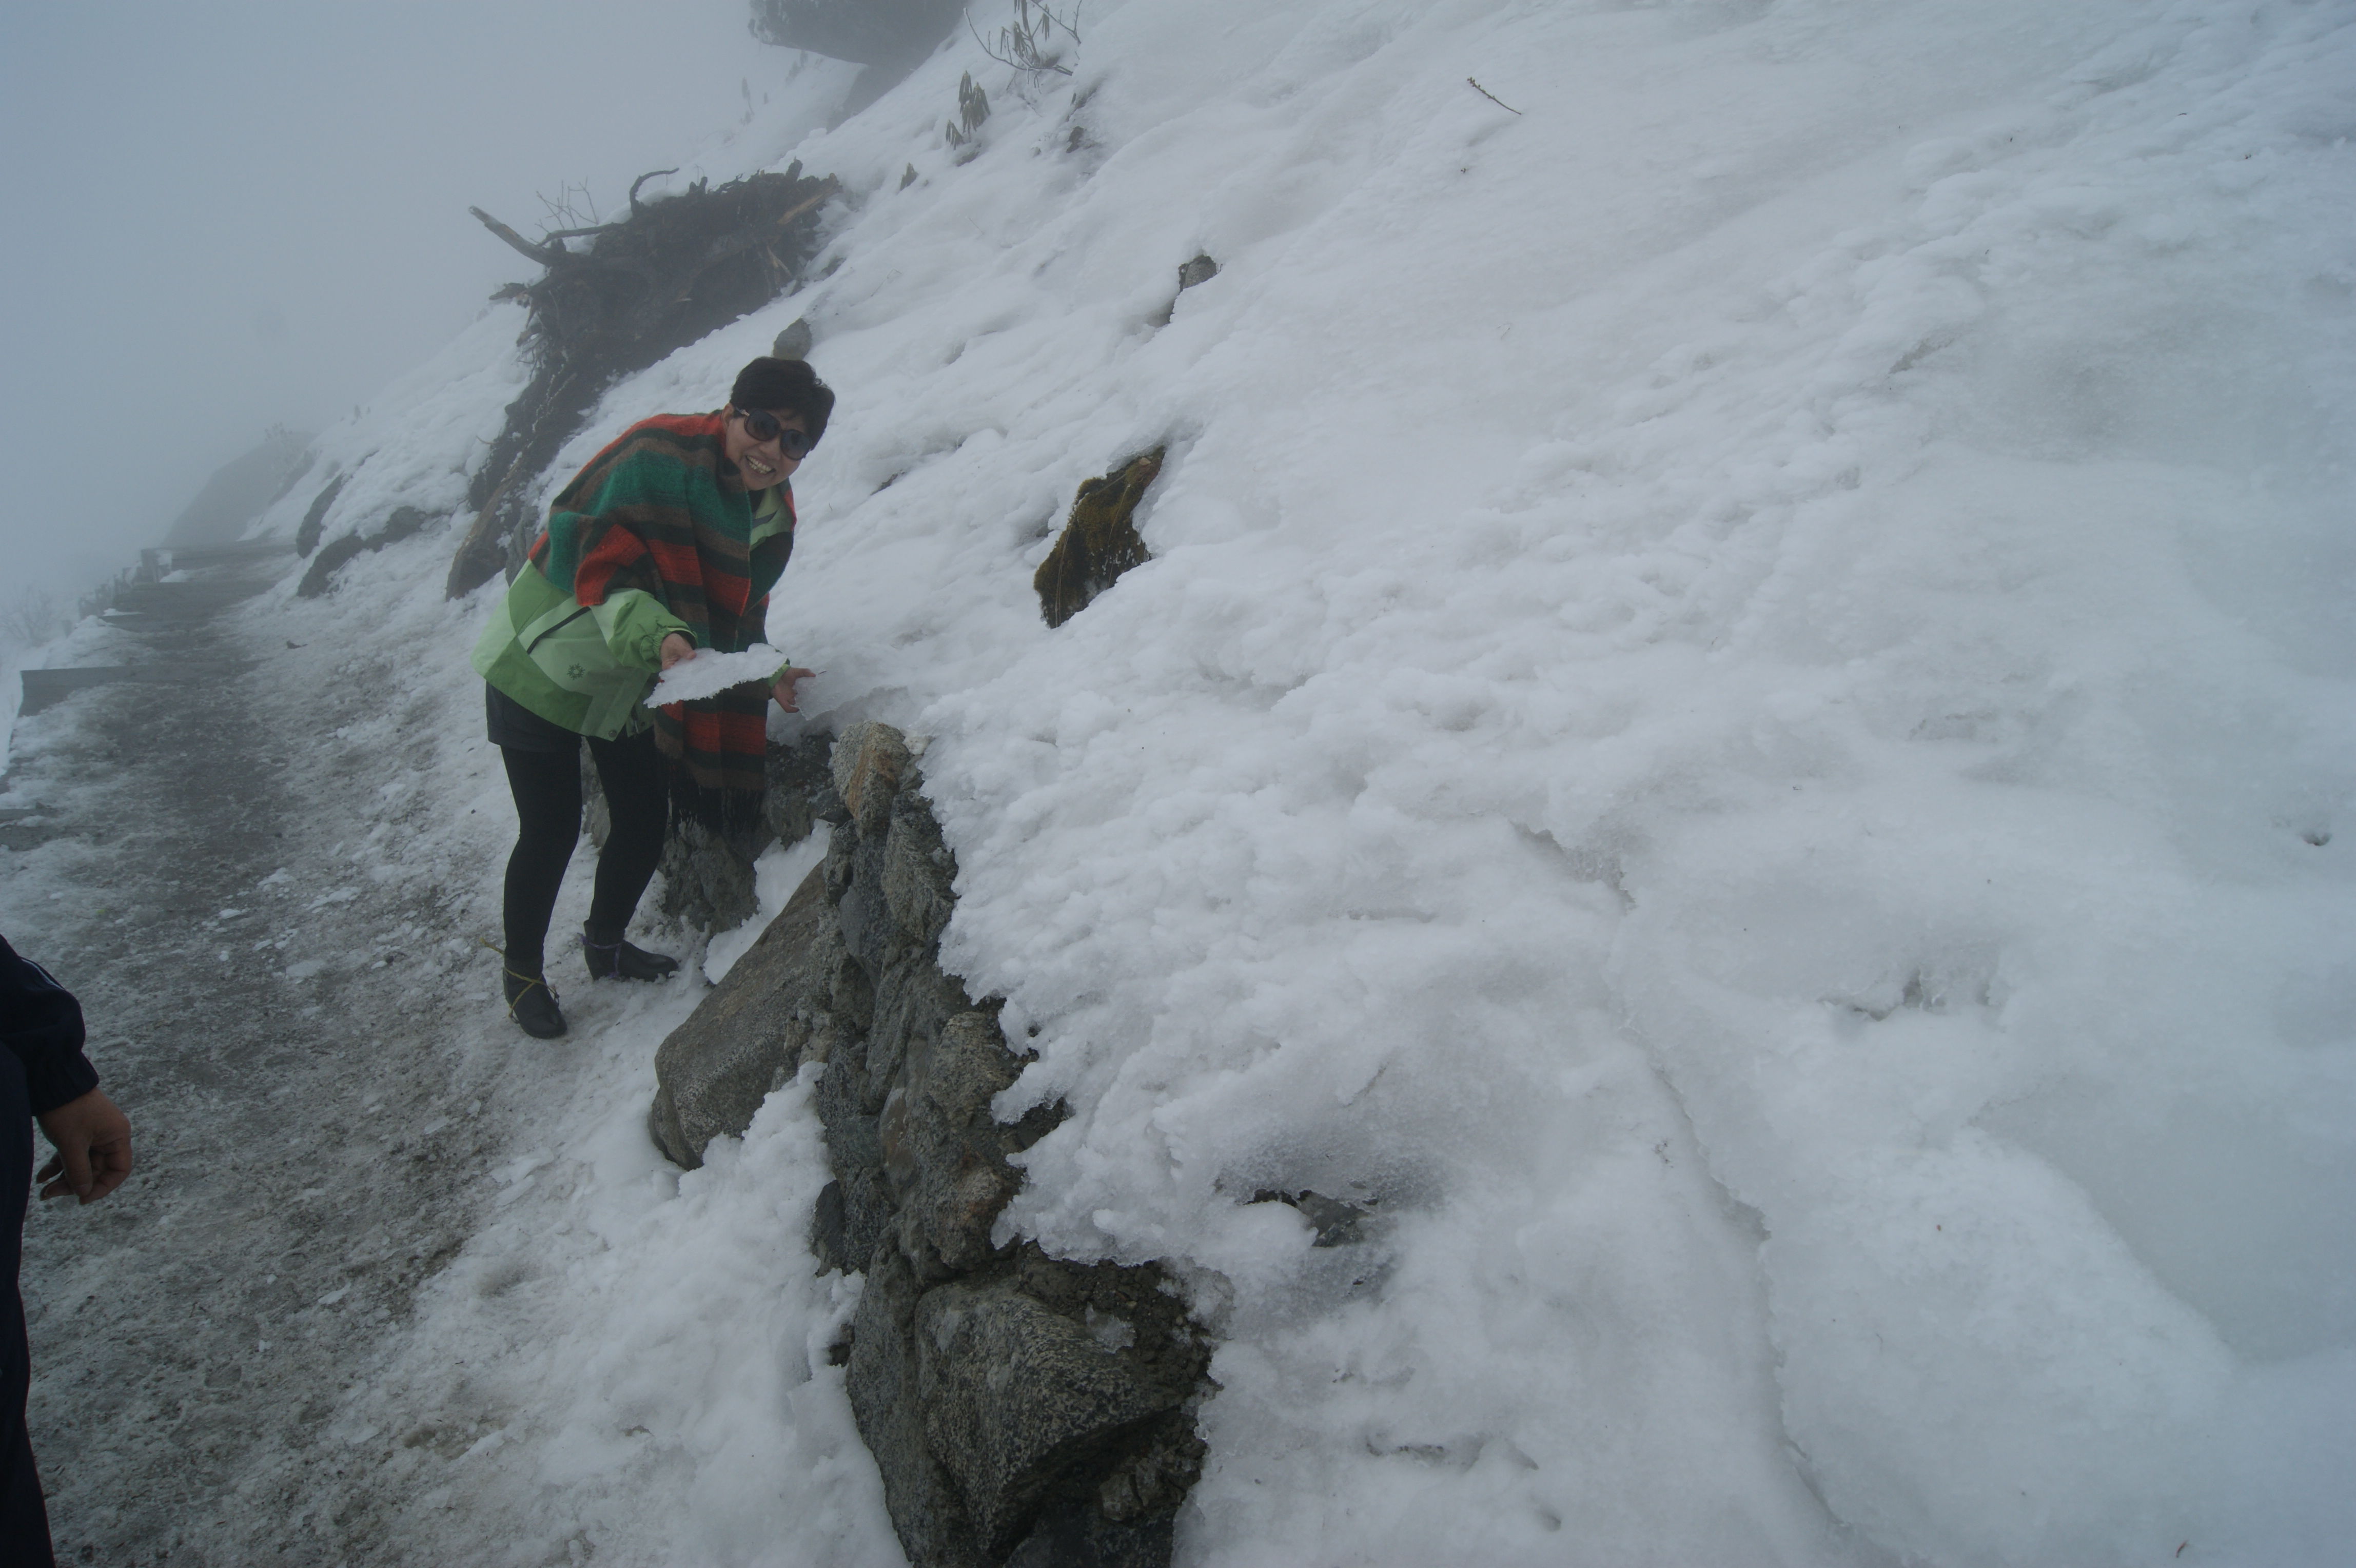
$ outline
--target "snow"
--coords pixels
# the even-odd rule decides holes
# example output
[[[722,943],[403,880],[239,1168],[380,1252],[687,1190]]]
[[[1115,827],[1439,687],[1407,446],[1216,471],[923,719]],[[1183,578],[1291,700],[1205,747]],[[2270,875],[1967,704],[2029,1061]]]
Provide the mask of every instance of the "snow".
[[[826,1357],[857,1304],[857,1282],[818,1277],[800,1238],[827,1172],[809,1081],[773,1096],[743,1143],[716,1142],[702,1171],[679,1174],[649,1144],[643,1118],[654,1084],[647,1029],[658,1039],[685,1011],[675,997],[656,993],[591,1026],[589,1062],[566,1069],[560,1105],[529,1136],[531,1149],[489,1175],[501,1186],[492,1219],[421,1297],[418,1325],[384,1376],[338,1418],[336,1445],[355,1455],[393,1447],[392,1479],[415,1493],[399,1533],[408,1541],[466,1538],[474,1561],[524,1563],[560,1561],[584,1542],[612,1560],[637,1563],[789,1562],[795,1536],[832,1541],[830,1562],[898,1563],[874,1468],[851,1423],[842,1374]],[[499,1520],[497,1547],[453,1520]]]
[[[2347,489],[2353,414],[2356,9],[2344,3],[1568,3],[1091,5],[1071,80],[1015,81],[960,37],[891,95],[830,132],[789,101],[731,135],[724,156],[843,178],[824,280],[616,387],[543,481],[547,491],[636,417],[716,405],[736,367],[801,315],[841,405],[796,489],[801,522],[769,634],[830,674],[803,703],[818,723],[883,717],[926,738],[926,783],[961,867],[944,959],[1037,1055],[999,1111],[1066,1101],[1001,1230],[1074,1258],[1163,1259],[1222,1342],[1201,1424],[1211,1457],[1178,1533],[1182,1563],[2324,1563],[2356,1529],[2356,1060]],[[416,1530],[507,1520],[516,1562],[584,1541],[616,1562],[894,1562],[896,1552],[826,1349],[856,1283],[816,1276],[800,1238],[823,1158],[803,1083],[695,1174],[669,1173],[644,1137],[652,1048],[693,1001],[686,987],[590,1009],[487,1225],[437,1283],[349,1434],[431,1419],[467,1432]],[[449,510],[520,375],[505,306],[322,447],[348,474],[329,537],[404,504]],[[330,601],[275,601],[290,639],[403,649],[418,684],[348,745],[394,763],[415,735],[478,733],[466,653],[491,592],[441,605],[447,532],[351,563]],[[1154,559],[1053,632],[1029,585],[1077,482],[1156,445],[1169,456],[1138,520]],[[389,841],[363,807],[349,836],[396,878],[497,876],[464,834]],[[402,781],[448,816],[507,810],[481,748]],[[1368,1241],[1326,1249],[1269,1187],[1371,1204]],[[938,128],[969,69],[995,108],[975,147],[948,149]],[[764,913],[788,893],[809,846],[763,862]],[[1176,267],[1202,251],[1220,273],[1178,295]],[[755,931],[712,941],[715,981]],[[291,532],[308,485],[263,523]]]
[[[755,941],[809,875],[823,862],[831,838],[831,825],[821,823],[807,837],[791,845],[773,844],[755,861],[755,876],[757,913],[735,929],[712,935],[707,945],[702,968],[706,980],[716,986]]]
[[[788,661],[784,654],[762,642],[742,651],[726,654],[701,649],[663,672],[644,705],[653,707],[713,696],[732,686],[750,682],[768,683]]]

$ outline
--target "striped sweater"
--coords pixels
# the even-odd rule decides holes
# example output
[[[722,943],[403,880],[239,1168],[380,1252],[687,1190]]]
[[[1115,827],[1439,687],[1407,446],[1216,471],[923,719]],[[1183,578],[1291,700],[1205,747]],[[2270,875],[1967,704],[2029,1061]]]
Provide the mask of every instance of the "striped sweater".
[[[723,413],[660,415],[636,424],[591,460],[553,501],[548,526],[529,558],[551,582],[585,606],[599,605],[611,594],[631,588],[648,592],[687,626],[699,648],[738,652],[763,639],[768,595],[791,553],[794,512],[788,486],[776,491],[785,526],[756,540],[753,499],[724,454]],[[656,744],[682,765],[700,789],[757,792],[765,786],[766,691],[738,686],[711,699],[664,707],[657,715]]]

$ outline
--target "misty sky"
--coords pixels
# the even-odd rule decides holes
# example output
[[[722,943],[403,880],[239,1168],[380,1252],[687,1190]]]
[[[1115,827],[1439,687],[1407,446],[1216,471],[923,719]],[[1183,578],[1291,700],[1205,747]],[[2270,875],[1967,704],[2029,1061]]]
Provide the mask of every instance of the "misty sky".
[[[608,213],[637,173],[684,162],[743,110],[743,81],[757,99],[798,58],[749,38],[746,0],[240,0],[237,4],[16,3],[0,5],[0,313],[7,497],[0,510],[4,590],[39,581],[70,597],[155,543],[214,467],[251,447],[273,422],[318,430],[423,360],[477,313],[491,289],[535,271],[466,216],[472,203],[535,235],[544,226],[541,199],[584,182]]]

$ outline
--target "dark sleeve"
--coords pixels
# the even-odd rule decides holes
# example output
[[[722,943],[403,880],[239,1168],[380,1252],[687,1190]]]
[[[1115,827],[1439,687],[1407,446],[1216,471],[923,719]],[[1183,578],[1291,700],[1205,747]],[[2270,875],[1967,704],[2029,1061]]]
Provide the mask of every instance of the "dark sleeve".
[[[83,1054],[84,1023],[78,1001],[39,965],[22,958],[0,937],[0,1044],[17,1057],[23,1065],[31,1108],[36,1117],[73,1101],[98,1086],[98,1075]]]

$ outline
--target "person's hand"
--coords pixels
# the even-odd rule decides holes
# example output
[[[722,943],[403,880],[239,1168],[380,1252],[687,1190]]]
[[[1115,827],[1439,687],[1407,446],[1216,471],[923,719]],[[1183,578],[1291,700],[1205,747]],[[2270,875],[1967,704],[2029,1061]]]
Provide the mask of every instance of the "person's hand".
[[[38,1171],[39,1197],[46,1200],[70,1192],[83,1204],[98,1201],[117,1188],[134,1168],[128,1120],[105,1094],[96,1089],[38,1117],[39,1123],[57,1152]]]
[[[677,632],[666,634],[659,646],[659,655],[661,671],[667,671],[680,662],[694,658],[697,653],[697,647],[688,637]]]
[[[771,695],[786,713],[798,713],[797,685],[799,681],[814,676],[818,671],[799,667],[789,667],[777,675]]]

